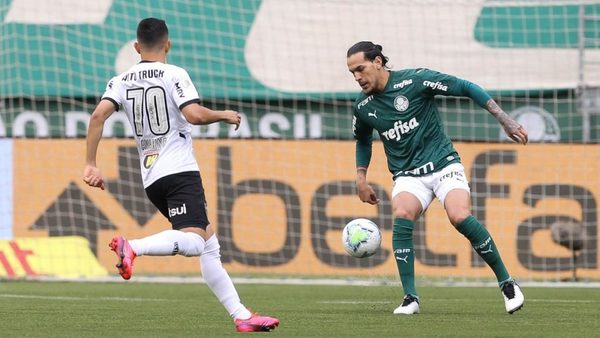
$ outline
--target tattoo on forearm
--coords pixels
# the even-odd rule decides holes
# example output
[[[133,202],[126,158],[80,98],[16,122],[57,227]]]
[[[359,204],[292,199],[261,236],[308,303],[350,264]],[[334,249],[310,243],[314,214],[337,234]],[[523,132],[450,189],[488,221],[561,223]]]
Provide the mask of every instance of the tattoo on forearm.
[[[486,105],[486,109],[498,120],[500,124],[504,126],[505,125],[512,120],[500,107],[493,99],[491,99],[487,101]]]

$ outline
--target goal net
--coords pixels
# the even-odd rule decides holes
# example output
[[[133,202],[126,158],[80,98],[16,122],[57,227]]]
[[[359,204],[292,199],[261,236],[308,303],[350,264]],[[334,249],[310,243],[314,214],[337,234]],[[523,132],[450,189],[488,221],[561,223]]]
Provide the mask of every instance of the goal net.
[[[368,177],[382,202],[376,206],[360,203],[355,190],[354,143],[351,130],[352,104],[360,89],[348,71],[345,57],[348,46],[365,39],[382,45],[393,69],[426,67],[473,81],[487,90],[507,112],[527,128],[532,143],[524,147],[509,142],[495,119],[468,98],[442,97],[436,99],[444,125],[462,157],[472,189],[473,214],[489,229],[511,274],[525,280],[557,281],[571,279],[594,282],[600,279],[598,260],[598,217],[600,133],[600,1],[539,1],[295,0],[214,0],[210,1],[72,0],[3,0],[0,9],[0,276],[15,277],[44,275],[81,277],[114,273],[115,258],[106,245],[116,233],[135,239],[170,228],[168,221],[149,203],[142,187],[133,135],[123,112],[116,112],[106,123],[97,161],[107,181],[107,191],[89,188],[82,181],[87,123],[109,79],[140,60],[133,47],[138,20],[151,16],[165,19],[173,46],[167,61],[187,69],[207,108],[239,110],[244,120],[237,132],[224,123],[194,128],[194,144],[206,191],[209,218],[219,235],[223,262],[230,273],[239,275],[356,278],[398,279],[392,244],[391,178],[380,141],[376,140]],[[450,225],[440,204],[435,200],[415,228],[416,276],[456,280],[492,280],[493,275],[463,237]],[[356,259],[343,252],[340,231],[349,219],[367,217],[379,225],[383,233],[382,250],[370,258]],[[198,260],[175,257],[145,257],[136,261],[136,274],[198,275]]]

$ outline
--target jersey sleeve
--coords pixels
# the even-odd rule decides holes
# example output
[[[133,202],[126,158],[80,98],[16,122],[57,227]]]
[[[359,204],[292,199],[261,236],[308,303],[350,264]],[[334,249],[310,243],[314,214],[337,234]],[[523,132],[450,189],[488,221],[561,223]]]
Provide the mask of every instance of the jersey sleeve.
[[[362,121],[355,110],[353,117],[353,135],[356,140],[356,167],[368,168],[371,159],[372,151],[372,140],[373,128]]]
[[[174,78],[174,82],[171,94],[176,104],[180,110],[184,107],[190,104],[195,103],[199,103],[200,99],[197,91],[188,73],[183,69],[179,68]]]
[[[117,111],[118,111],[121,104],[120,93],[118,87],[119,83],[117,77],[113,77],[107,84],[105,91],[101,98],[102,100],[106,100],[110,101],[114,104],[116,112]]]
[[[422,87],[424,95],[432,97],[436,95],[453,96],[463,96],[471,98],[481,106],[484,106],[487,101],[491,98],[481,87],[471,82],[455,77],[455,76],[427,69],[420,69],[416,72],[420,75],[420,80],[419,82]]]

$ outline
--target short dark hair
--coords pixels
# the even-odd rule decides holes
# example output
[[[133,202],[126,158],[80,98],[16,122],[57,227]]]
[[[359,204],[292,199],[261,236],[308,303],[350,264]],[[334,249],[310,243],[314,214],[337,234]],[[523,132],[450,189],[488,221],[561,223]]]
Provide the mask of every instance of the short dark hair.
[[[168,28],[165,21],[160,19],[154,18],[145,18],[139,22],[137,29],[137,39],[139,43],[145,46],[150,48],[155,47],[166,39],[168,38]]]
[[[378,56],[381,57],[383,66],[386,67],[389,58],[385,56],[382,52],[383,47],[370,41],[361,41],[356,43],[348,49],[347,53],[347,57],[351,57],[350,56],[360,52],[364,52],[365,59],[372,61]]]

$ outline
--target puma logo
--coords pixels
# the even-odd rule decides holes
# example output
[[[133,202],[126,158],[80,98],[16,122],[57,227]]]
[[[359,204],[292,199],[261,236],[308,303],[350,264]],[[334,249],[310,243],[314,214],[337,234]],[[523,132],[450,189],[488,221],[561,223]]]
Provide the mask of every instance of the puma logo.
[[[480,251],[480,254],[484,254],[493,252],[493,250],[491,248],[491,244],[490,244],[487,250],[484,250]]]
[[[368,114],[369,117],[371,117],[371,116],[375,118],[376,119],[377,119],[376,110],[371,113],[370,111]]]
[[[406,262],[404,263],[408,263],[407,261],[408,255],[405,255],[407,256],[401,257],[396,256],[396,259],[399,260]]]

